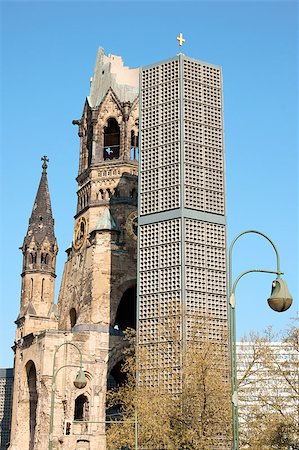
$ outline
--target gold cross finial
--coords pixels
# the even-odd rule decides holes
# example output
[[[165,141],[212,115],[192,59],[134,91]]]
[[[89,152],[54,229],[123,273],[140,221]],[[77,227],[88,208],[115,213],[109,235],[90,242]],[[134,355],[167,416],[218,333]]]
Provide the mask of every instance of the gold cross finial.
[[[186,41],[183,37],[182,33],[180,33],[178,37],[175,39],[179,42],[179,46],[182,46]]]

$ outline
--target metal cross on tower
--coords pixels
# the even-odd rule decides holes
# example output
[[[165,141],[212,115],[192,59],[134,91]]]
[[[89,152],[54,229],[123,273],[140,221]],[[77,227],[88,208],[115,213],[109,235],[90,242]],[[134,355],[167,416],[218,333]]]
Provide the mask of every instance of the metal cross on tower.
[[[42,166],[43,170],[46,170],[48,166],[49,158],[48,160],[47,156],[43,155],[45,156],[41,157],[42,162],[43,160],[43,164]]]
[[[180,33],[178,37],[175,39],[179,42],[179,46],[182,46],[186,41],[183,37],[182,33]]]

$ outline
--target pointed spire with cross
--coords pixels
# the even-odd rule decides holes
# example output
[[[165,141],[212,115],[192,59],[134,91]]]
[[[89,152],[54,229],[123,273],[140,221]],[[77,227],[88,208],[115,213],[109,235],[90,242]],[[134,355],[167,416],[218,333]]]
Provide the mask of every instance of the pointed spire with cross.
[[[41,159],[43,162],[42,168],[44,172],[45,172],[48,166],[49,158],[48,160],[47,156],[44,155]]]

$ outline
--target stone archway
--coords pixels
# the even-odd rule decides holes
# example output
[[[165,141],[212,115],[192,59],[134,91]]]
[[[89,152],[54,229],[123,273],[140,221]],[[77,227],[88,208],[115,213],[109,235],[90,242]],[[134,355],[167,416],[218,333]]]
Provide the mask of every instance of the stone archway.
[[[137,296],[136,285],[128,288],[123,294],[119,304],[117,310],[115,318],[114,327],[124,332],[126,328],[131,328],[136,329],[137,302]]]

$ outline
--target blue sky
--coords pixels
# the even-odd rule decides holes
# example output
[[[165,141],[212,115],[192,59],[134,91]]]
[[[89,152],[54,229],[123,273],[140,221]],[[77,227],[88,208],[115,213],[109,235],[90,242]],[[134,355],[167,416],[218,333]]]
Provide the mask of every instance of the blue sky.
[[[240,230],[256,229],[269,235],[278,247],[281,257],[281,266],[294,298],[294,306],[284,314],[273,313],[267,306],[273,275],[252,274],[242,279],[237,289],[237,319],[238,337],[251,330],[261,331],[270,324],[278,331],[285,328],[298,307],[298,233],[298,197],[297,122],[298,2],[278,1],[190,2],[186,1],[118,2],[49,2],[1,1],[1,105],[1,304],[1,352],[0,367],[10,367],[13,363],[13,354],[10,348],[14,341],[15,321],[19,310],[22,258],[19,248],[23,241],[41,173],[41,156],[47,154],[50,160],[48,174],[57,237],[60,250],[57,266],[56,298],[58,293],[67,248],[72,239],[76,197],[76,178],[78,167],[79,143],[76,128],[70,122],[81,117],[85,98],[89,93],[89,79],[92,74],[98,47],[103,46],[106,53],[121,55],[128,66],[137,67],[171,57],[179,51],[175,37],[182,31],[187,41],[183,49],[186,55],[223,66],[228,234],[229,243]],[[275,270],[275,255],[268,242],[257,236],[247,235],[236,244],[234,255],[234,278],[244,270],[255,268]]]

